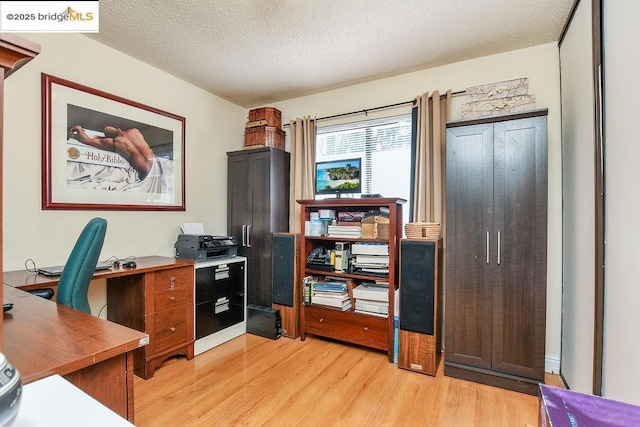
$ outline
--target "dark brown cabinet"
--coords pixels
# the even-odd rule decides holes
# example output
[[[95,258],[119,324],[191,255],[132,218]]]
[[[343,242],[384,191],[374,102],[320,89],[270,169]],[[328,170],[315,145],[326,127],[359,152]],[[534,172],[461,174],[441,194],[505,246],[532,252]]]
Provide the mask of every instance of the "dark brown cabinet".
[[[289,231],[289,170],[290,154],[285,151],[272,148],[254,148],[238,151],[228,152],[228,197],[227,230],[229,235],[238,238],[238,254],[247,258],[247,303],[271,307],[272,301],[271,273],[272,265],[272,233]]]
[[[452,122],[447,124],[446,173],[446,213],[445,375],[461,378],[532,394],[537,394],[537,384],[544,381],[546,323],[547,187],[547,110],[536,110],[531,112],[471,121]]]

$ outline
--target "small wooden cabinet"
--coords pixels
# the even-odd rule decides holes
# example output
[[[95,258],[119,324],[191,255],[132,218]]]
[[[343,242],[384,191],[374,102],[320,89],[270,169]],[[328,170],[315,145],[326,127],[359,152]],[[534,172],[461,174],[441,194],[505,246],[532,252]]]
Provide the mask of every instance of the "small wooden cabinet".
[[[189,260],[176,260],[176,264],[140,274],[108,278],[107,283],[107,304],[108,320],[145,332],[149,335],[149,344],[134,352],[134,364],[135,374],[145,379],[152,378],[156,367],[170,357],[177,355],[184,355],[189,359],[194,358],[194,263]]]
[[[301,238],[300,270],[303,277],[307,276],[335,278],[356,282],[367,281],[383,278],[389,282],[388,299],[388,316],[384,317],[356,312],[353,308],[343,311],[339,309],[321,305],[306,305],[300,300],[301,320],[300,324],[301,340],[305,339],[308,333],[386,351],[390,362],[393,362],[394,340],[394,323],[393,325],[395,292],[398,287],[398,254],[399,236],[402,236],[402,204],[406,201],[398,198],[345,198],[343,199],[308,200],[298,200],[302,207],[301,218],[301,230],[305,230],[305,222],[310,220],[312,213],[318,213],[322,210],[356,213],[371,211],[384,211],[388,213],[389,223],[388,235],[379,238],[312,236],[303,232]],[[351,244],[356,243],[364,243],[387,244],[389,255],[388,275],[384,277],[351,270],[337,271],[320,270],[307,265],[307,259],[315,247],[320,246],[330,249],[341,243]]]

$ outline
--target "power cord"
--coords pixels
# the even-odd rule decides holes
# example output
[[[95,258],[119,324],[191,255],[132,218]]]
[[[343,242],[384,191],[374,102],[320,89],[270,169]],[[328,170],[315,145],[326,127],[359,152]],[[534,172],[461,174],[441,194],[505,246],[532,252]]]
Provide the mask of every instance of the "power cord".
[[[128,256],[124,258],[119,258],[115,256],[111,256],[104,262],[110,263],[113,267],[119,266],[124,262],[128,261],[132,261],[136,259],[136,257],[134,256]]]
[[[105,303],[99,311],[97,316],[98,318],[100,317],[102,312],[104,309],[105,308],[107,307],[107,303],[106,305]]]
[[[25,262],[25,270],[29,272],[36,273],[38,273],[38,269],[37,268],[34,260],[29,258]]]

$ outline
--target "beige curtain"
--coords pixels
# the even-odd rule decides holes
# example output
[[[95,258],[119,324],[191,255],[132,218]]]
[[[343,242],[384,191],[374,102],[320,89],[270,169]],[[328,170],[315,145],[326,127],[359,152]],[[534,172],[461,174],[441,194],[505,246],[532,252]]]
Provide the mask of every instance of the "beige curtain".
[[[414,172],[413,215],[411,219],[415,222],[440,222],[444,230],[444,222],[445,190],[444,186],[445,176],[445,125],[448,118],[448,107],[451,96],[451,90],[447,90],[446,95],[440,96],[439,91],[435,91],[429,96],[428,92],[414,98],[414,107],[417,107],[417,135]]]
[[[301,218],[300,220],[301,207],[296,201],[300,199],[314,199],[314,188],[313,188],[315,168],[315,136],[316,130],[315,119],[308,116],[290,121],[290,150],[291,154],[290,167],[290,199],[289,228],[290,232],[301,233]]]

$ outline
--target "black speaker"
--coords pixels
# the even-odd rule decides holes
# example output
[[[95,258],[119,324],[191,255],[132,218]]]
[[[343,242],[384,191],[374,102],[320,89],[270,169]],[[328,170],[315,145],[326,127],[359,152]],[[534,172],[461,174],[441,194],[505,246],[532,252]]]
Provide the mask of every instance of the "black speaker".
[[[272,303],[292,307],[294,304],[294,292],[296,268],[296,258],[295,254],[296,244],[296,235],[287,233],[274,233],[272,240],[272,258],[273,262],[272,269]]]
[[[435,293],[437,245],[436,241],[402,239],[400,248],[400,330],[417,332],[430,335],[434,335],[435,311]]]

